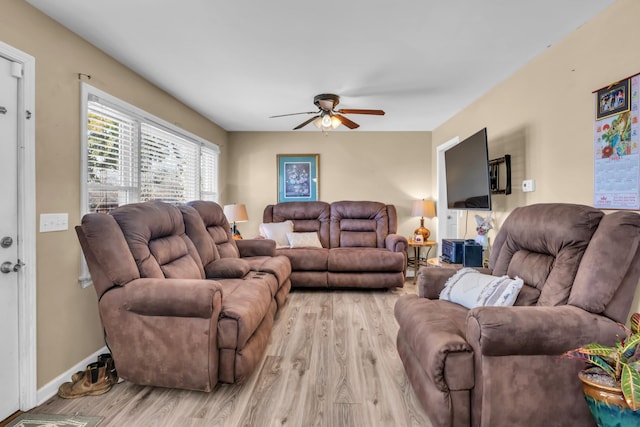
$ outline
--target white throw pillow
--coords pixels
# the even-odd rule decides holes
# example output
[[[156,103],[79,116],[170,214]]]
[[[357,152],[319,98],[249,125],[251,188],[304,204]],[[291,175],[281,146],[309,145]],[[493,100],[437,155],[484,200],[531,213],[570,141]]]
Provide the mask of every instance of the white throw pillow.
[[[290,232],[286,234],[289,244],[290,248],[322,248],[322,245],[318,237],[317,232]]]
[[[483,306],[512,306],[514,303],[523,285],[523,280],[518,277],[511,279],[506,275],[501,277],[483,274],[472,268],[463,268],[458,271],[451,277],[447,281],[444,288],[440,294],[440,299],[449,301],[471,308]]]
[[[287,233],[292,232],[294,226],[292,221],[288,220],[287,221],[276,223],[263,223],[259,225],[259,232],[261,236],[276,241],[276,248],[283,248],[289,246],[289,242],[287,238]]]

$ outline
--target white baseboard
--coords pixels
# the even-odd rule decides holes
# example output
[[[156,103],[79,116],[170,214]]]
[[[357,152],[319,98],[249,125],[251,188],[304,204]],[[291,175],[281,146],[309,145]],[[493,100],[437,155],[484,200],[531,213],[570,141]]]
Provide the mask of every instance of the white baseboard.
[[[76,372],[85,370],[87,365],[96,361],[98,356],[101,354],[110,352],[105,346],[100,349],[75,365],[67,371],[61,374],[41,388],[37,390],[37,406],[42,404],[52,397],[57,394],[60,385],[71,380],[71,376]]]

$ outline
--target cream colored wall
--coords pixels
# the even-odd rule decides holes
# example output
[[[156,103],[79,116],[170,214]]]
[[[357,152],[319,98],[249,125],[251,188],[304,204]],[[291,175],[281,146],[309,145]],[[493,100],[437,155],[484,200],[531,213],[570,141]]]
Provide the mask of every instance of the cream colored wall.
[[[73,228],[80,220],[80,84],[78,72],[93,76],[88,83],[98,88],[215,143],[226,145],[227,135],[225,131],[188,108],[21,0],[3,0],[0,4],[0,40],[36,58],[36,204],[37,214],[68,212],[70,229],[63,232],[37,233],[37,342],[38,366],[37,385],[41,387],[104,345],[103,336],[99,322],[95,293],[92,287],[81,289],[78,282],[80,251]],[[220,164],[225,165],[226,153],[223,149]]]
[[[433,149],[458,134],[462,139],[484,126],[488,128],[490,154],[505,152],[514,156],[514,195],[494,197],[495,207],[494,212],[499,224],[510,210],[517,206],[541,202],[568,202],[593,205],[593,129],[595,109],[593,91],[621,79],[640,72],[640,55],[636,54],[640,37],[640,3],[636,0],[619,0],[605,11],[535,59],[433,132]],[[536,180],[536,192],[522,193],[519,185],[524,178]],[[637,293],[633,307],[640,311],[640,299]],[[435,184],[435,173],[431,180]]]
[[[408,237],[419,224],[419,219],[410,217],[411,206],[414,199],[431,197],[431,177],[429,168],[431,163],[431,134],[427,132],[388,132],[334,131],[325,136],[321,131],[284,132],[232,132],[229,138],[229,159],[227,181],[224,199],[228,202],[246,203],[250,222],[237,225],[245,237],[257,235],[264,207],[277,202],[277,175],[276,154],[319,154],[319,199],[328,202],[343,200],[371,200],[394,204],[398,212],[398,231]],[[432,229],[430,222],[425,219],[425,226]]]

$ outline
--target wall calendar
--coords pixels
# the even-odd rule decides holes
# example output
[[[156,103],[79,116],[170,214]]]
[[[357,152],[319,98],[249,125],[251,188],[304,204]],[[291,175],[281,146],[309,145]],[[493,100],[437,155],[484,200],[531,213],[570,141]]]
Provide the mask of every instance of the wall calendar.
[[[594,129],[594,207],[602,209],[625,209],[636,210],[640,209],[640,160],[639,137],[639,111],[640,99],[638,94],[640,86],[640,75],[636,75],[597,91],[596,102],[596,115]]]

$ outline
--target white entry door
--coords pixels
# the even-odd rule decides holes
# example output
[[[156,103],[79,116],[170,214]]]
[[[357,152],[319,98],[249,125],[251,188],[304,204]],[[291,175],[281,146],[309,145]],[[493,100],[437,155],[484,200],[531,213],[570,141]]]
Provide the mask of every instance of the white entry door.
[[[19,409],[19,377],[18,283],[18,275],[21,274],[18,254],[18,159],[18,78],[13,76],[15,69],[14,63],[0,56],[0,226],[0,421]]]

